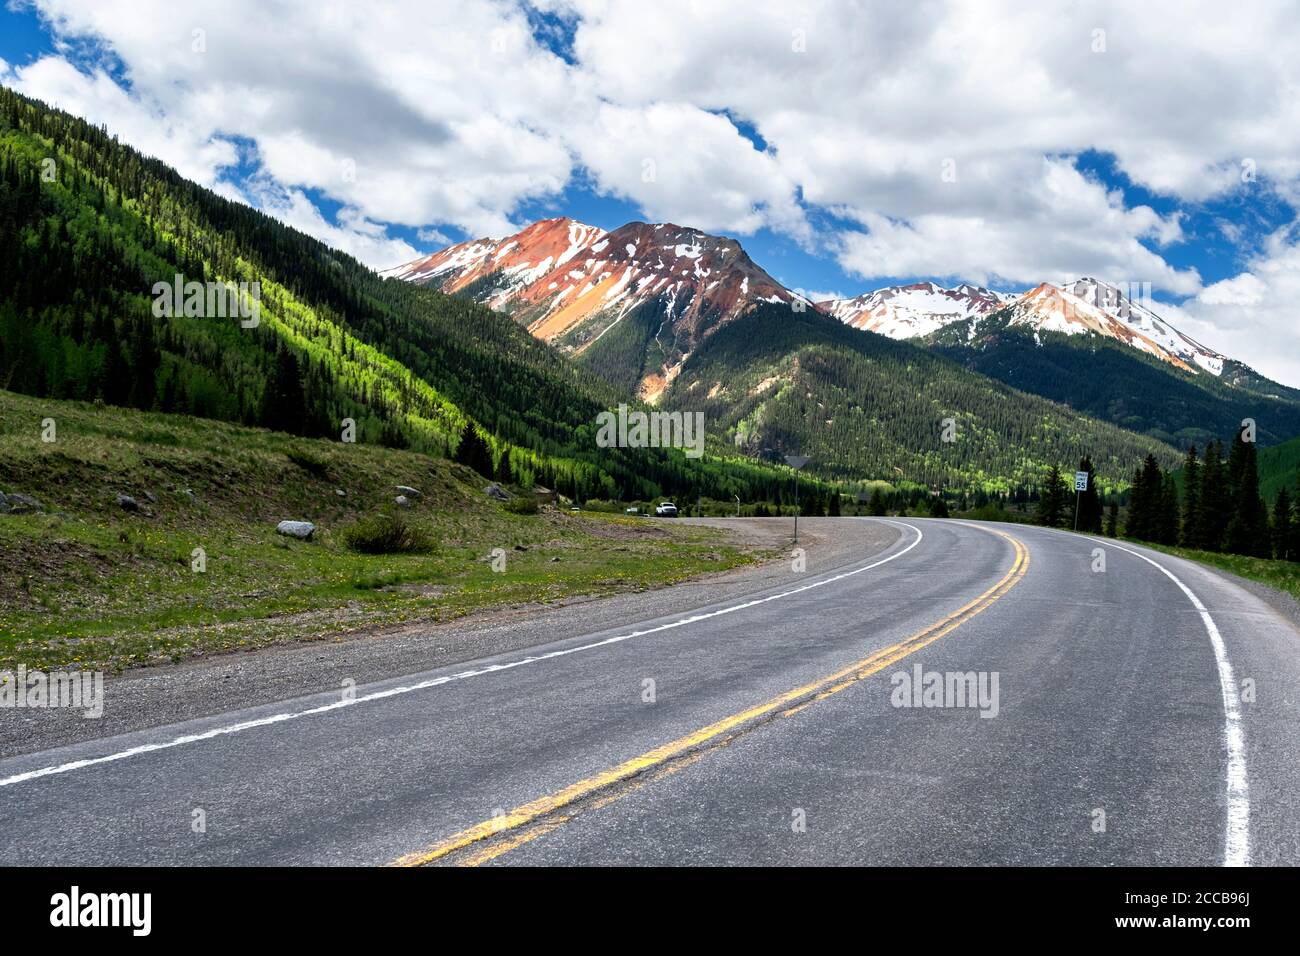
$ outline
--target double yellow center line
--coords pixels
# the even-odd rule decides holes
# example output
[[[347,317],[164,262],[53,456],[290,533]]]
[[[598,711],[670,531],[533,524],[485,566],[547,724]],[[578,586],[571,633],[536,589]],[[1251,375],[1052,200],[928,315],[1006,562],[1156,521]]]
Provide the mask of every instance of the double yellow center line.
[[[704,751],[721,745],[771,718],[791,714],[854,685],[947,635],[1002,597],[1024,577],[1029,565],[1028,549],[1017,539],[998,529],[980,528],[1008,540],[1016,550],[1012,566],[996,584],[959,609],[921,631],[829,675],[723,719],[571,785],[464,830],[425,849],[401,856],[392,866],[420,866],[440,861],[472,846],[490,841],[460,861],[471,866],[488,861],[561,825],[571,817],[557,812],[579,801],[677,761],[698,759]]]

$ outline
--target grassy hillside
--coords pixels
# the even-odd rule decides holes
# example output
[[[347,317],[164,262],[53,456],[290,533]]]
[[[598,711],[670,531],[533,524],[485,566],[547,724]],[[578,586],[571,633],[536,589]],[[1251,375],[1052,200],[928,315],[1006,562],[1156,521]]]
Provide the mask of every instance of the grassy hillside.
[[[473,609],[656,585],[750,561],[752,555],[719,542],[713,532],[660,522],[546,509],[537,515],[515,514],[482,494],[485,481],[461,466],[410,451],[309,439],[182,416],[140,412],[0,392],[0,492],[30,496],[40,502],[39,514],[0,513],[0,669],[28,666],[126,667],[293,640],[312,640],[409,621],[445,621]],[[410,524],[433,541],[429,553],[371,555],[354,553],[343,543],[346,528],[393,505],[398,483],[423,492],[407,514]],[[275,533],[281,519],[311,520],[319,527],[312,541],[297,541]],[[487,559],[495,547],[506,551],[506,571],[496,574]],[[206,552],[206,573],[192,571],[192,553],[199,546]],[[129,513],[117,504],[118,494],[132,495],[141,510]],[[42,442],[43,420],[53,419],[56,441]]]
[[[769,306],[720,330],[687,362],[664,401],[670,406],[704,410],[707,419],[749,448],[807,455],[827,474],[1004,490],[1015,483],[1035,484],[1052,464],[1071,469],[1083,455],[1091,455],[1100,476],[1113,482],[1127,481],[1133,463],[1152,453],[1165,465],[1175,464],[1179,455],[1170,445],[1083,416],[1043,398],[1019,392],[914,345],[855,330],[825,316]],[[956,422],[955,442],[942,442],[944,418]]]
[[[620,399],[616,390],[599,376],[570,362],[507,318],[469,302],[378,275],[351,258],[247,206],[232,202],[180,177],[175,171],[120,144],[104,130],[0,87],[0,388],[28,394],[195,415],[314,437],[339,436],[344,418],[355,419],[358,441],[445,455],[455,452],[468,422],[489,441],[495,458],[508,453],[512,470],[579,497],[752,496],[774,476],[751,464],[724,461],[688,462],[676,451],[596,448],[595,417]],[[259,325],[244,329],[236,318],[153,314],[153,285],[180,275],[188,282],[258,282],[262,293]]]

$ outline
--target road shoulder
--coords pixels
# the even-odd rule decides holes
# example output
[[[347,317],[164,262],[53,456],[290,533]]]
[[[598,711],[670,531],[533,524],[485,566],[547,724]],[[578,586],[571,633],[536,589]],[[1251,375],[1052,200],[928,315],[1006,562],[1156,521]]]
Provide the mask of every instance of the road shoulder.
[[[351,680],[356,686],[541,645],[563,638],[697,608],[754,593],[790,577],[790,558],[785,555],[774,560],[686,581],[671,587],[592,598],[576,598],[552,605],[526,604],[484,611],[441,625],[417,623],[314,642],[221,655],[174,665],[138,669],[104,679],[104,715],[98,719],[85,719],[80,711],[65,709],[0,709],[0,758],[33,752],[341,688]],[[877,522],[810,518],[800,522],[800,536],[808,573],[815,574],[868,558],[889,548],[901,535],[896,527]],[[788,519],[687,519],[692,523],[714,527],[731,539],[780,552],[792,547]]]

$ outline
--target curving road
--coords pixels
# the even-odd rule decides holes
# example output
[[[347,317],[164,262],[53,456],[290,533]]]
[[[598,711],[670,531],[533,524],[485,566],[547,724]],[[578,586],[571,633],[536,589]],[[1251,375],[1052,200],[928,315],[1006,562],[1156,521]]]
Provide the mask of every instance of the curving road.
[[[9,864],[1157,864],[1300,864],[1300,633],[1268,604],[1206,568],[1130,545],[1022,526],[905,519],[837,519],[884,522],[885,548],[843,567],[789,574],[755,592],[657,619],[558,639],[544,646],[356,688],[354,696],[321,694],[0,760],[0,813]]]

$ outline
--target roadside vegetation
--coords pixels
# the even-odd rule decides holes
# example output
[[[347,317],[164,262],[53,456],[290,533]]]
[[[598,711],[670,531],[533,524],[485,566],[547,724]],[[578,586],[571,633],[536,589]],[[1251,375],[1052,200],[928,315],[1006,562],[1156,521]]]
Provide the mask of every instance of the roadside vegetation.
[[[443,622],[482,608],[561,601],[566,598],[657,586],[754,561],[759,555],[728,543],[715,530],[534,504],[531,487],[507,486],[510,502],[486,496],[487,480],[464,465],[400,449],[310,439],[202,419],[0,393],[0,583],[0,670],[19,665],[118,669],[290,641],[324,639],[416,622]],[[276,533],[281,520],[311,521],[316,527],[309,541]],[[398,484],[419,490],[404,509],[396,503]],[[54,441],[41,441],[46,419],[54,424]]]
[[[1292,561],[1251,557],[1141,542],[1159,551],[1198,562],[1271,587],[1300,600],[1300,563]]]

